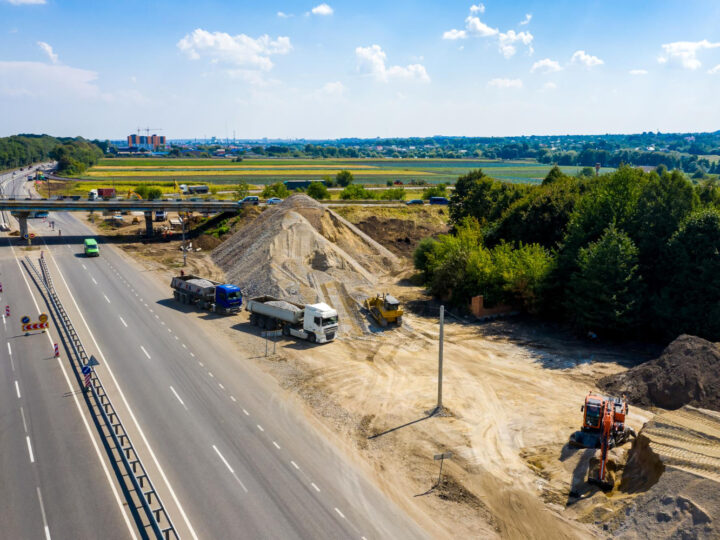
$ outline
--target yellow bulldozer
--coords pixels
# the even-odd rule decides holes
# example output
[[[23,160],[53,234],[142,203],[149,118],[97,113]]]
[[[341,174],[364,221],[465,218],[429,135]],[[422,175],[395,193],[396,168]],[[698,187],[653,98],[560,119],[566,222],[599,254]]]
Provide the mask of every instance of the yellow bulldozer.
[[[381,296],[371,297],[366,299],[364,304],[372,316],[380,326],[385,327],[395,323],[398,327],[402,325],[403,310],[398,300],[394,297],[388,294],[384,294]]]

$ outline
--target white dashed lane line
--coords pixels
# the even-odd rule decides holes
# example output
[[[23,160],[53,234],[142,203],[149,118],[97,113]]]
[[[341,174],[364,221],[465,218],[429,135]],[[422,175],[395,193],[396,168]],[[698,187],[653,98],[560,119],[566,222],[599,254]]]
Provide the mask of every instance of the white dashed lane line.
[[[125,327],[127,328],[128,326],[127,324],[121,316],[120,315],[120,320]]]
[[[96,286],[98,284],[94,277],[91,276],[91,279]]]
[[[104,294],[103,295],[105,299],[108,303],[111,303],[108,297]]]
[[[140,346],[141,349],[148,359],[152,359],[151,358],[149,354],[143,346]]]
[[[30,462],[34,464],[35,460],[32,448],[31,441],[29,436],[26,436],[26,440],[30,459]]]
[[[230,398],[233,402],[236,402],[237,401],[235,397],[231,395]]]
[[[295,462],[291,460],[291,463],[296,470],[300,470],[300,468]]]
[[[344,514],[336,507],[334,509],[335,511],[341,518],[346,519]]]
[[[245,409],[243,409],[243,413],[247,416],[249,416],[249,412]]]
[[[261,425],[257,424],[257,428],[262,432],[264,432],[264,428]]]
[[[212,446],[214,450],[227,468],[229,470],[236,480],[247,494],[248,491],[244,484],[240,480],[233,469],[215,445]]]
[[[281,448],[278,444],[277,442],[273,441],[272,441],[274,446],[278,449],[282,449]]]
[[[186,410],[188,410],[187,406],[185,404],[176,391],[173,387],[174,386],[170,386],[170,389],[177,399]]]
[[[319,487],[313,482],[311,482],[311,486],[318,492],[320,492],[321,491]]]
[[[19,399],[21,399],[21,393],[19,387],[18,381],[16,380],[14,381],[15,385],[17,397]]]

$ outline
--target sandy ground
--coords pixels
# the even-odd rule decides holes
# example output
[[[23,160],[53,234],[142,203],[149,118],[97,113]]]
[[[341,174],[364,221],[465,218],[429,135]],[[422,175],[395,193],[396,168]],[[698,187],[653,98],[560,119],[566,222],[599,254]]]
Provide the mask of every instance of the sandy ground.
[[[368,472],[377,484],[436,538],[607,538],[611,529],[631,539],[642,527],[617,518],[628,505],[589,487],[585,481],[592,450],[573,450],[566,444],[570,434],[581,426],[581,403],[600,377],[622,371],[648,357],[644,349],[594,346],[533,325],[511,322],[477,324],[446,318],[444,349],[443,415],[430,416],[437,398],[438,319],[406,313],[403,328],[381,331],[370,321],[339,285],[329,284],[324,292],[341,314],[341,337],[329,344],[316,346],[280,337],[275,354],[265,355],[265,342],[248,323],[247,313],[208,322],[199,311],[196,322],[248,352],[260,368],[275,378],[288,400],[294,400],[320,428]],[[178,241],[161,244],[125,246],[126,252],[152,270],[164,287],[178,271],[181,258]],[[205,251],[189,255],[187,270],[212,278],[223,276]],[[423,296],[420,289],[388,280],[380,287],[404,300]],[[655,414],[633,406],[627,422],[638,432]],[[438,485],[438,465],[432,455],[449,451],[454,455],[444,463],[442,480]],[[629,445],[616,451],[618,461],[624,462]]]

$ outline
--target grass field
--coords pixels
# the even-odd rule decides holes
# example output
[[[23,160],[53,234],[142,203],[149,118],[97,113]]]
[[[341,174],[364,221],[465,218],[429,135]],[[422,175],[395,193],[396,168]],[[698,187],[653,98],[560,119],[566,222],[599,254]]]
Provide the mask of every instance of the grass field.
[[[120,159],[103,159],[97,166],[90,169],[79,179],[105,182],[112,181],[133,183],[151,181],[190,183],[235,184],[242,182],[261,185],[287,180],[320,180],[325,176],[333,176],[342,169],[351,170],[357,183],[372,184],[384,184],[388,181],[400,180],[406,184],[413,180],[431,183],[454,183],[457,177],[475,169],[482,168],[486,174],[500,180],[515,182],[540,182],[552,166],[528,162],[506,162],[471,159],[461,160],[449,160],[351,159],[338,160],[288,159],[259,159],[234,162],[228,159]],[[561,167],[568,174],[575,175],[580,167]],[[607,172],[613,169],[604,169],[600,172]]]

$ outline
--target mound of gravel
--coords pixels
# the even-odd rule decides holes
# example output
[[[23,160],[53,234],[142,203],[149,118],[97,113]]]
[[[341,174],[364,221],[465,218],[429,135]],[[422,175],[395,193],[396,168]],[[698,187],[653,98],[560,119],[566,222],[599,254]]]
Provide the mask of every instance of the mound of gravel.
[[[300,302],[324,301],[328,284],[334,282],[350,289],[372,288],[380,275],[395,271],[400,265],[399,259],[389,251],[333,212],[306,195],[297,194],[288,198],[280,204],[266,209],[253,221],[226,240],[212,252],[212,259],[225,272],[227,281],[238,285],[248,297],[267,295],[287,298]]]
[[[606,377],[599,381],[599,386],[612,395],[626,395],[630,402],[642,406],[655,406],[673,410],[688,405],[720,411],[720,349],[716,344],[695,336],[681,335],[667,346],[659,358],[644,363],[623,373]]]

